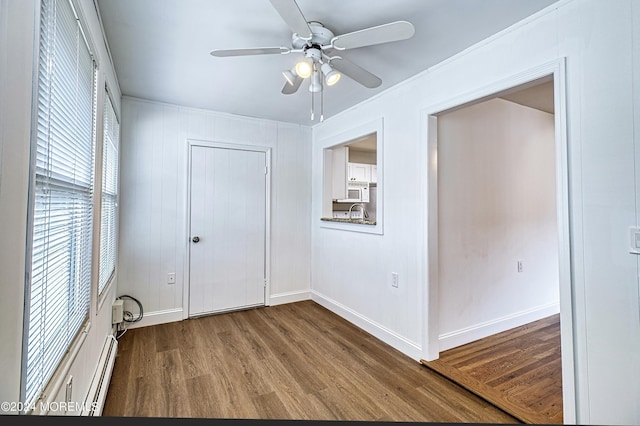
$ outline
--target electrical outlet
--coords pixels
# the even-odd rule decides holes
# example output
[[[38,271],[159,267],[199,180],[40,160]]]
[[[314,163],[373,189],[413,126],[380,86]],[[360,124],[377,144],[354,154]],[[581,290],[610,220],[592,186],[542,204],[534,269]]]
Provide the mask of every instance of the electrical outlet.
[[[70,404],[72,400],[72,394],[73,380],[73,376],[69,376],[69,377],[66,384],[65,397],[66,406],[68,407]]]
[[[176,278],[176,274],[174,273],[168,273],[167,280],[168,284],[175,284]]]
[[[392,286],[397,288],[398,286],[398,273],[394,272],[392,272]]]
[[[517,271],[519,272],[523,272],[523,262],[522,260],[518,260],[517,265]]]

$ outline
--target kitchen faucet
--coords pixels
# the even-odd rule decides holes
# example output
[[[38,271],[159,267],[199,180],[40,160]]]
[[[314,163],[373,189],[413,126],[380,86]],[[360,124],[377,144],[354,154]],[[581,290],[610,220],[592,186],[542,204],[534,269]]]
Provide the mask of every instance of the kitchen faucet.
[[[360,207],[362,211],[363,215],[363,219],[365,219],[369,216],[368,215],[362,203],[355,203],[350,206],[348,214],[349,219],[351,219],[351,217],[352,209],[355,207]]]

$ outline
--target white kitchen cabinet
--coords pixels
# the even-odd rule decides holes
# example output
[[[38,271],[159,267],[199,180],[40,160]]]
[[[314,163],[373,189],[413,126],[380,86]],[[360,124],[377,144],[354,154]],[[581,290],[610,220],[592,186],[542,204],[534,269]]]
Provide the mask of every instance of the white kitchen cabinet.
[[[347,197],[347,182],[349,178],[348,163],[349,148],[345,146],[340,147],[335,147],[327,151],[326,155],[329,157],[324,160],[331,163],[332,177],[331,181],[332,195],[332,199],[342,199]]]
[[[352,181],[377,182],[377,166],[375,165],[360,163],[354,163],[350,162],[348,165],[348,179]]]

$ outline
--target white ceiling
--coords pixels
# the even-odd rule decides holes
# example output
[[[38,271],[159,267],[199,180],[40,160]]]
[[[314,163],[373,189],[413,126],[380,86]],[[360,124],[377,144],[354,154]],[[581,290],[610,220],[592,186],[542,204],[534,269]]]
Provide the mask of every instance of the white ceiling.
[[[281,72],[292,67],[301,54],[244,56],[240,57],[213,57],[208,53],[214,49],[291,46],[291,31],[268,0],[97,0],[122,93],[129,96],[241,115],[310,125],[311,94],[305,81],[296,94],[282,95],[281,90],[285,82]],[[346,77],[324,91],[324,116],[329,117],[362,101],[414,75],[557,1],[552,0],[335,0],[296,0],[307,21],[319,21],[338,35],[399,20],[407,20],[415,26],[415,34],[411,39],[348,50],[339,54],[381,78],[383,82],[379,88],[369,89]],[[316,123],[318,119],[319,103],[316,107]]]

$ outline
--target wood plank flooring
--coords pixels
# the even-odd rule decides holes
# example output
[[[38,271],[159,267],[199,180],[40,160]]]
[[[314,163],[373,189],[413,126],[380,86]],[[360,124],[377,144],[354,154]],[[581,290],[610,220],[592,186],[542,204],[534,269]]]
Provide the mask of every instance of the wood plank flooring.
[[[560,322],[559,315],[554,315],[547,318],[519,327],[440,353],[439,359],[431,362],[420,361],[425,365],[447,377],[526,423],[543,424],[563,424],[560,337]]]
[[[102,416],[241,419],[319,420],[472,423],[520,423],[519,421],[458,385],[425,367],[312,301],[296,303],[217,315],[130,330],[120,339],[117,357]]]

